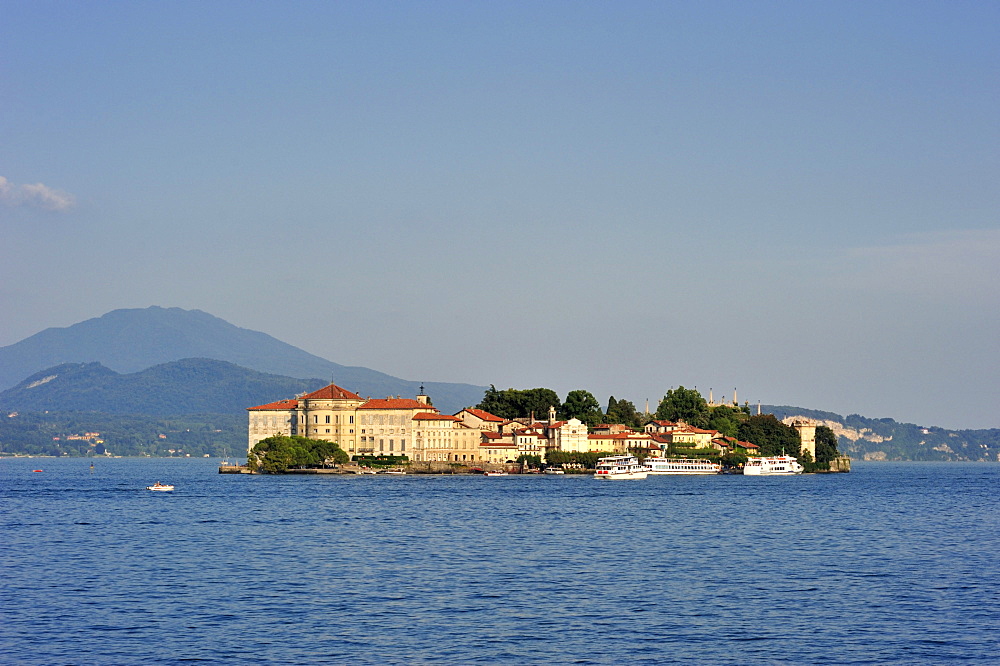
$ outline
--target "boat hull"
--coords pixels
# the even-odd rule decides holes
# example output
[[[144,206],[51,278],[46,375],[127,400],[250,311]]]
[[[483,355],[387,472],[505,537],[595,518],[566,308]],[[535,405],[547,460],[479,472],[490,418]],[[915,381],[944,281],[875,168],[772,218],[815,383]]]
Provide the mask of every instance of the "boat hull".
[[[634,473],[619,473],[595,474],[593,478],[601,480],[631,480],[646,479],[648,472],[636,472]]]

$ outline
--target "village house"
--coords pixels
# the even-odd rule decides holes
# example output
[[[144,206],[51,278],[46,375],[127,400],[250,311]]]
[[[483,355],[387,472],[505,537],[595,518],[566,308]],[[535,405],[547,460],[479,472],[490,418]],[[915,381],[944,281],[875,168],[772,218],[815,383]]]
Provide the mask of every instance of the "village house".
[[[512,436],[505,436],[497,432],[483,432],[480,447],[480,460],[492,464],[502,464],[515,462],[519,454],[517,445],[514,441]]]
[[[465,426],[483,431],[501,432],[501,426],[507,421],[501,418],[483,410],[472,408],[466,408],[454,415],[459,418]]]
[[[644,426],[644,431],[648,433],[654,433],[659,434],[668,433],[682,427],[680,424],[665,420],[649,420]]]

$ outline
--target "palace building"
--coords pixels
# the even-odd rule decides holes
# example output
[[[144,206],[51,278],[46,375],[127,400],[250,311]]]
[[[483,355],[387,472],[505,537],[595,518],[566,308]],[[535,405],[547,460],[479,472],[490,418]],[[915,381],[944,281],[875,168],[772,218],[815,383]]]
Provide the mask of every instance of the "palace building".
[[[466,423],[460,417],[440,414],[423,392],[412,399],[391,396],[384,399],[365,398],[333,384],[315,391],[290,399],[248,408],[248,451],[261,440],[276,435],[296,435],[335,442],[349,455],[404,455],[415,461],[478,462],[482,459],[480,449],[482,431],[478,424]],[[474,409],[479,420],[503,421],[492,415]]]

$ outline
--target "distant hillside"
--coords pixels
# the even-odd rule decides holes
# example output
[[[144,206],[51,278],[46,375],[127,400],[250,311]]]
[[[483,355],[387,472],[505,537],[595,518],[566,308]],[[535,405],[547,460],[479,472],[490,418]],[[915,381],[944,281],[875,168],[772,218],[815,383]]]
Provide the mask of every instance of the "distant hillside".
[[[224,361],[260,372],[302,379],[324,378],[363,396],[384,397],[390,395],[415,396],[422,382],[401,379],[366,368],[340,365],[304,351],[261,332],[240,328],[203,311],[155,307],[141,309],[122,309],[63,328],[50,328],[9,346],[0,348],[0,389],[13,387],[30,375],[64,363],[98,363],[118,373],[134,373],[157,365],[189,358],[204,358]],[[454,383],[425,382],[425,390],[444,413],[453,413],[481,401],[486,387]]]
[[[245,456],[247,441],[247,421],[245,415],[212,414],[179,416],[119,415],[95,412],[10,412],[0,419],[0,455],[98,456],[106,454],[118,456],[183,456],[200,457],[207,455],[231,458]]]
[[[320,379],[299,379],[253,371],[227,362],[208,359],[185,359],[155,366],[136,373],[120,374],[98,363],[63,364],[32,375],[13,388],[0,393],[0,406],[4,411],[51,412],[81,411],[120,415],[129,414],[155,415],[216,414],[245,415],[246,408],[317,389],[328,383]]]
[[[838,449],[857,460],[989,461],[1000,462],[1000,429],[972,430],[949,430],[937,427],[927,427],[906,423],[899,423],[889,418],[873,419],[854,414],[845,417],[835,413],[788,406],[774,406],[762,405],[762,411],[773,414],[780,419],[799,416],[821,422],[831,428],[838,437]]]

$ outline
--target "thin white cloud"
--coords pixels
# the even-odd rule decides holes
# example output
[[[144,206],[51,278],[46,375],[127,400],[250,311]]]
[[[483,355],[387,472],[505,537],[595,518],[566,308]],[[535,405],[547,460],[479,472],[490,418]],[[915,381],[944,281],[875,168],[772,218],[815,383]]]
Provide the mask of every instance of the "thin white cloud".
[[[47,186],[41,183],[20,185],[14,184],[4,177],[0,176],[0,203],[13,207],[22,206],[33,207],[51,211],[62,212],[71,209],[75,204],[75,198],[70,194]]]

